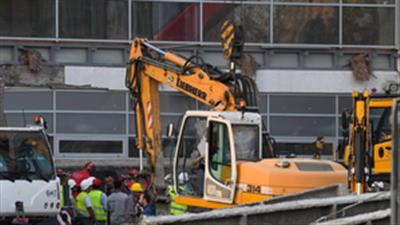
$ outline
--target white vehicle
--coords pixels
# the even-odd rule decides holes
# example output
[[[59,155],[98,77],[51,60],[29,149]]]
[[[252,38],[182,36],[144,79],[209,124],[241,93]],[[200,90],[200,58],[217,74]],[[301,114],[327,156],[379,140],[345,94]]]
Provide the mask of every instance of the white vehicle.
[[[56,177],[54,161],[46,133],[42,127],[34,126],[29,127],[0,127],[0,224],[18,224],[25,223],[34,224],[40,221],[55,218],[60,209],[60,203],[59,182]]]

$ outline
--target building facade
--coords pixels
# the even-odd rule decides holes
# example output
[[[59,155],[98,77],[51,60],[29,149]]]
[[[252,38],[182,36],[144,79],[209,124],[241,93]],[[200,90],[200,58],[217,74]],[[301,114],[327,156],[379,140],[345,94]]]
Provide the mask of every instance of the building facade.
[[[376,89],[380,91],[389,82],[399,82],[398,52],[400,44],[400,2],[393,0],[270,0],[247,1],[181,0],[4,0],[0,3],[0,64],[5,68],[20,66],[20,54],[27,49],[33,49],[39,52],[44,60],[43,67],[57,67],[59,75],[66,85],[92,85],[92,89],[73,88],[11,87],[6,89],[5,107],[8,125],[24,125],[37,112],[47,117],[56,159],[122,159],[139,157],[135,147],[134,115],[128,94],[124,86],[125,69],[131,40],[136,37],[145,37],[157,46],[168,49],[184,56],[196,55],[223,69],[228,67],[220,52],[219,33],[222,22],[229,18],[243,26],[246,45],[245,52],[253,57],[257,65],[256,81],[260,92],[259,105],[268,131],[277,141],[278,154],[284,155],[292,152],[300,155],[309,154],[310,146],[317,136],[324,136],[327,143],[325,154],[330,157],[341,139],[340,122],[341,112],[351,107],[351,94],[352,90]],[[172,120],[177,125],[184,110],[204,108],[193,100],[162,86],[161,112],[163,125]],[[359,54],[368,55],[372,61],[372,69],[375,76],[367,81],[358,81],[353,77],[349,64],[351,58]],[[166,149],[170,149],[169,141],[165,139]]]

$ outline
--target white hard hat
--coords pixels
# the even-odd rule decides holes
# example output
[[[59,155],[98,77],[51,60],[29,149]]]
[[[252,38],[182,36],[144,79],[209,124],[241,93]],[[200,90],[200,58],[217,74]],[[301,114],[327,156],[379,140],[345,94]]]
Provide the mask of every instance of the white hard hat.
[[[86,179],[89,180],[90,184],[93,184],[93,181],[97,178],[95,177],[91,176]]]
[[[76,186],[76,181],[74,179],[69,179],[68,182],[69,189],[70,187],[71,189]]]
[[[183,184],[189,181],[189,176],[187,172],[181,172],[178,176],[178,180],[179,184]]]
[[[80,186],[83,191],[87,190],[88,188],[92,186],[93,182],[94,179],[92,177],[88,177],[90,178],[84,179],[85,180],[81,181]]]

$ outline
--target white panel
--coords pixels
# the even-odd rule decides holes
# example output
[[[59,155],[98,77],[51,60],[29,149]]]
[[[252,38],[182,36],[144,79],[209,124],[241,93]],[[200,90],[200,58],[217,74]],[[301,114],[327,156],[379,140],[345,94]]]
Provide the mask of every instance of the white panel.
[[[65,83],[72,85],[90,85],[93,87],[114,89],[118,90],[122,90],[126,89],[125,86],[125,74],[126,68],[97,67],[72,66],[71,66],[65,66]]]
[[[374,71],[374,75],[378,78],[372,78],[368,81],[361,82],[354,79],[351,71],[308,71],[304,70],[300,71],[288,70],[259,70],[257,73],[257,85],[261,92],[300,93],[311,93],[315,92],[320,93],[350,93],[355,90],[361,91],[365,89],[370,89],[375,88],[380,92],[387,81],[395,81],[399,82],[399,76],[397,72],[378,71]]]
[[[261,92],[294,93],[350,93],[355,90],[361,91],[365,89],[377,88],[380,92],[387,81],[400,81],[398,73],[390,71],[374,71],[376,78],[372,78],[368,81],[363,82],[355,80],[351,71],[338,71],[316,70],[258,70],[256,78],[258,87]],[[65,66],[65,80],[66,84],[77,85],[92,85],[92,87],[106,88],[120,90],[125,90],[125,68],[104,67]],[[160,90],[172,90],[165,85],[160,85]]]
[[[1,47],[0,50],[0,62],[11,62],[13,59],[13,48],[11,47]]]

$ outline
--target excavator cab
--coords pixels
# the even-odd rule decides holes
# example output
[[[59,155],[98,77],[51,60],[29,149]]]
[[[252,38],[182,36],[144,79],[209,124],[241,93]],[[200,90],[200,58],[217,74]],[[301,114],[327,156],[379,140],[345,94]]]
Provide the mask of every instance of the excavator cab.
[[[175,154],[174,169],[175,187],[178,194],[183,198],[185,202],[195,206],[206,208],[214,208],[220,203],[233,204],[236,190],[237,176],[237,160],[256,161],[260,159],[261,150],[261,117],[255,113],[227,112],[205,111],[188,111],[183,118]],[[181,173],[187,173],[189,179],[184,183],[180,183],[178,178]]]

